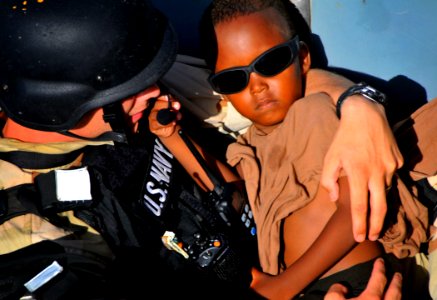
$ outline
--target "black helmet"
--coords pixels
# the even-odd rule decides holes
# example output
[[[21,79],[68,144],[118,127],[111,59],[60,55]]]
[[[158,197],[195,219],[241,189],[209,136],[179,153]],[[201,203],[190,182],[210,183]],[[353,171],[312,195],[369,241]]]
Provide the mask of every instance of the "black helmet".
[[[84,114],[95,108],[102,107],[133,95],[153,84],[169,69],[175,58],[177,45],[176,35],[164,15],[153,8],[147,0],[44,0],[24,1],[2,0],[0,4],[0,105],[9,117],[18,123],[30,128],[48,131],[65,131],[74,127]]]

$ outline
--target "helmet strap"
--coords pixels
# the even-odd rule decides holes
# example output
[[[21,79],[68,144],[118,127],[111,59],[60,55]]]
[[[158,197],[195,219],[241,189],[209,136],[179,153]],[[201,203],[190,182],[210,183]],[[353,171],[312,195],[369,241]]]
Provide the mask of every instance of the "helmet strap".
[[[100,142],[101,141],[113,141],[117,143],[123,143],[127,144],[128,140],[126,136],[122,133],[111,131],[106,132],[94,138],[84,137],[73,133],[69,131],[59,131],[58,133],[71,137],[83,140]]]
[[[84,137],[71,132],[67,130],[65,131],[60,131],[59,133],[67,136],[84,140],[91,141],[114,141],[115,143],[119,143],[128,144],[131,139],[132,141],[132,135],[129,128],[124,116],[124,113],[121,102],[115,102],[107,105],[103,107],[103,118],[105,122],[109,123],[113,131],[109,131],[102,134],[94,138]]]
[[[114,134],[118,136],[123,136],[122,142],[118,137],[117,140],[114,139],[115,142],[124,143],[129,143],[132,139],[132,133],[131,129],[126,120],[125,113],[121,102],[114,102],[116,103],[111,103],[103,107],[103,118],[105,122],[109,123],[112,129]]]

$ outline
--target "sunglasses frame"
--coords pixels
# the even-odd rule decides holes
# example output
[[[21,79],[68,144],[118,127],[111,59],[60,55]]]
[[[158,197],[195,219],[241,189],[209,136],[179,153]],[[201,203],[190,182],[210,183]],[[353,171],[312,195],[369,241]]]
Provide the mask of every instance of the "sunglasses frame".
[[[294,37],[285,42],[275,46],[265,51],[252,61],[249,65],[245,66],[235,67],[229,68],[213,74],[209,75],[208,80],[214,91],[221,94],[232,94],[240,92],[246,88],[249,82],[250,74],[253,72],[265,77],[272,77],[277,75],[283,71],[291,65],[294,61],[298,55],[299,49],[299,38],[297,34]],[[266,75],[256,70],[256,64],[267,55],[276,50],[283,47],[288,47],[291,51],[291,56],[289,62],[282,68],[275,73],[271,75]],[[219,89],[214,83],[214,79],[227,73],[234,71],[243,71],[246,76],[246,82],[244,86],[240,89],[230,92],[224,92]]]

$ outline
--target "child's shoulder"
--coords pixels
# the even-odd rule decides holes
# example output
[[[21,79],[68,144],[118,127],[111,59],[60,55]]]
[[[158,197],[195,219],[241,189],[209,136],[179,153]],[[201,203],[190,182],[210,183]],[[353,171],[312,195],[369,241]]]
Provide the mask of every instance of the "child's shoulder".
[[[314,93],[306,96],[300,99],[293,103],[292,108],[297,109],[306,109],[314,107],[314,109],[322,109],[324,110],[329,108],[333,108],[335,109],[332,99],[328,94],[323,92],[318,92],[320,93]]]
[[[335,105],[334,105],[331,97],[325,93],[316,93],[305,96],[294,102],[289,111],[287,118],[291,118],[297,120],[302,120],[306,123],[314,121],[315,122],[329,120],[333,119],[337,120],[335,109]]]

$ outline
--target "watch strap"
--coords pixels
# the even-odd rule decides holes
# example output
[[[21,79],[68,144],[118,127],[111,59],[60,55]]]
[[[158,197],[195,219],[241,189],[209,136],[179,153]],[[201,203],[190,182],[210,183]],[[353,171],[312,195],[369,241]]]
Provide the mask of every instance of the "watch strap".
[[[341,108],[345,100],[350,96],[354,95],[359,94],[363,96],[370,101],[381,104],[385,107],[387,104],[387,98],[385,94],[372,87],[364,82],[360,82],[352,86],[342,93],[339,98],[336,105],[336,113],[338,118],[341,119]]]

